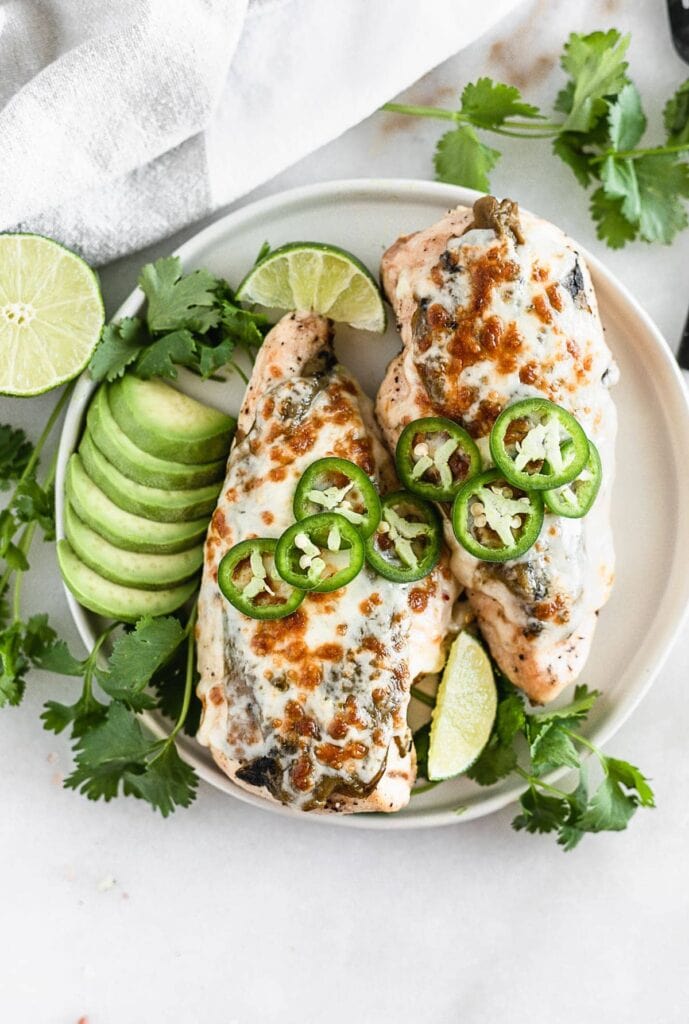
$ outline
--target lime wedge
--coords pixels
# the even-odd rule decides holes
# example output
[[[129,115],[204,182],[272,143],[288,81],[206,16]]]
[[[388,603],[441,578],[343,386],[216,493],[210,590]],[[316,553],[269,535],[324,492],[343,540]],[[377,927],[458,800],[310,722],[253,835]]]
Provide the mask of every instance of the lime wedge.
[[[467,632],[461,632],[452,646],[439,688],[432,718],[428,759],[428,779],[435,781],[449,778],[466,771],[479,755],[489,739],[497,709],[497,692],[491,664],[481,644]]]
[[[86,366],[100,337],[104,321],[104,309],[97,277],[88,265],[77,255],[50,239],[32,234],[0,234],[0,393],[18,396],[36,395],[56,387],[78,375]]]
[[[386,316],[382,298],[373,276],[357,258],[345,250],[323,243],[294,241],[271,252],[254,267],[241,283],[237,292],[238,299],[271,308],[314,312],[359,329],[380,333],[385,330]]]

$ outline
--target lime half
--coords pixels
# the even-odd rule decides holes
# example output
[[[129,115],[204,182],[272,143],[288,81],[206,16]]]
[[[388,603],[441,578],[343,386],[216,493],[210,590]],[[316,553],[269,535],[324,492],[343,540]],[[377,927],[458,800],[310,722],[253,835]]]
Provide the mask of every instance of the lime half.
[[[271,308],[314,312],[357,328],[380,333],[385,330],[386,318],[382,297],[374,279],[368,270],[354,255],[340,248],[323,243],[294,241],[271,252],[252,269],[240,285],[237,294],[238,299]]]
[[[497,710],[497,692],[491,664],[481,644],[467,632],[461,632],[452,646],[439,688],[432,718],[428,759],[428,779],[436,781],[446,779],[466,771],[479,755],[489,738]]]
[[[51,389],[73,378],[84,369],[100,337],[104,321],[104,309],[97,276],[82,259],[53,240],[36,234],[0,234],[0,393],[18,396],[36,395]]]

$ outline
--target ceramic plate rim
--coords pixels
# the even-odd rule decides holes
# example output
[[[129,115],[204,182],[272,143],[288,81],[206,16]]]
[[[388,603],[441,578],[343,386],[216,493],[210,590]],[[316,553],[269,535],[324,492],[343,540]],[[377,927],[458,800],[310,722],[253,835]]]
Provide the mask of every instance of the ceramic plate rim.
[[[396,198],[436,202],[447,208],[461,204],[470,205],[480,194],[470,189],[415,179],[381,178],[357,178],[322,182],[276,193],[230,212],[199,231],[174,251],[186,265],[194,263],[195,253],[252,221],[267,219],[274,211],[305,204],[356,198],[386,201]],[[407,815],[304,815],[243,790],[189,748],[195,740],[181,745],[180,755],[196,768],[200,777],[218,789],[256,807],[303,821],[373,829],[411,829],[463,823],[496,811],[514,802],[525,787],[519,783],[492,796],[487,788],[485,799],[472,804],[463,816],[454,811],[424,808]],[[638,323],[641,347],[653,352],[663,376],[659,383],[668,387],[664,396],[670,413],[675,415],[672,432],[673,450],[689,450],[689,404],[682,376],[670,349],[654,322],[630,293],[598,259],[577,243],[589,266],[598,288],[601,281]],[[636,675],[606,721],[589,733],[597,744],[603,745],[614,735],[640,703],[658,675],[689,613],[689,575],[682,578],[675,562],[662,600],[669,603],[662,626]],[[64,482],[67,459],[75,448],[85,408],[96,385],[83,373],[69,402],[61,434],[56,471],[56,530],[58,539],[63,537]],[[87,649],[92,649],[94,635],[89,616],[63,584],[72,618]],[[676,541],[681,539],[682,528],[689,542],[689,481],[680,478]],[[137,287],[120,306],[114,318],[135,315],[144,296]],[[147,725],[159,736],[167,735],[165,728],[149,713],[143,713]]]

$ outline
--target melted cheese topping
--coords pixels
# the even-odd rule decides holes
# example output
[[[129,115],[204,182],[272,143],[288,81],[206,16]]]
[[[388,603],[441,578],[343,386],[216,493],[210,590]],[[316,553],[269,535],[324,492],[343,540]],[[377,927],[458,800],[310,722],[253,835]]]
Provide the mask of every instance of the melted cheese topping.
[[[445,415],[462,423],[476,438],[486,466],[491,465],[487,435],[504,406],[529,397],[546,397],[573,413],[599,448],[603,467],[603,486],[591,511],[583,520],[562,519],[547,513],[539,542],[521,558],[498,566],[479,562],[458,544],[448,521],[444,532],[453,552],[452,571],[469,590],[494,654],[512,680],[540,699],[548,699],[579,672],[592,635],[595,613],[606,601],[613,580],[614,560],[608,505],[614,474],[615,409],[608,390],[618,379],[617,367],[605,342],[588,270],[572,243],[553,224],[522,214],[525,242],[518,245],[510,233],[499,237],[491,230],[465,228],[469,213],[459,210],[435,226],[393,246],[382,263],[406,347],[384,383],[378,398],[378,414],[392,443],[408,421],[424,415]]]
[[[384,772],[392,743],[400,744],[405,757],[410,739],[405,719],[410,681],[420,672],[437,670],[442,661],[442,645],[456,588],[446,567],[418,584],[402,586],[380,578],[367,567],[347,587],[329,594],[309,594],[296,612],[281,621],[259,621],[248,618],[223,600],[226,716],[205,715],[199,738],[240,766],[236,777],[246,784],[267,787],[274,797],[306,809],[321,806],[336,793],[359,797],[370,791]],[[231,453],[224,490],[214,517],[207,556],[216,567],[222,554],[238,541],[257,536],[278,537],[293,522],[292,501],[299,477],[315,459],[335,455],[353,461],[380,484],[382,478],[394,486],[390,458],[368,428],[361,407],[367,401],[341,366],[325,377],[303,377],[278,383],[257,404],[255,425]],[[203,695],[213,704],[211,680]]]

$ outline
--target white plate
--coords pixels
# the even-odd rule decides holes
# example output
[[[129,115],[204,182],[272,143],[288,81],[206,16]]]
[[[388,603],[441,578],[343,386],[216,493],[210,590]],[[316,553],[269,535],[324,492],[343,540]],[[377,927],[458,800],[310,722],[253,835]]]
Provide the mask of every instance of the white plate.
[[[618,567],[614,595],[601,614],[594,646],[581,680],[603,692],[590,717],[586,733],[598,744],[605,744],[639,703],[659,671],[680,628],[689,602],[686,553],[689,549],[689,475],[686,460],[689,449],[689,411],[682,380],[671,353],[656,327],[627,291],[594,257],[585,254],[593,276],[607,339],[621,368],[621,382],[614,392],[620,419],[613,515]],[[294,240],[318,240],[337,244],[356,253],[376,273],[382,251],[399,236],[431,224],[454,204],[471,204],[478,195],[466,189],[418,181],[396,180],[354,180],[320,184],[273,196],[232,213],[198,234],[178,250],[186,268],[204,267],[236,284],[252,263],[264,240],[274,246]],[[317,816],[301,815],[302,819],[362,828],[400,828],[425,827],[467,821],[499,809],[517,797],[524,785],[512,778],[487,790],[459,778],[412,799],[410,807],[394,815]],[[372,395],[399,343],[392,323],[383,338],[338,328],[336,345],[340,358],[356,373],[365,389]],[[76,445],[93,384],[85,375],[76,387],[63,427],[57,474],[58,536],[62,536],[62,497],[66,461]],[[209,783],[240,799],[274,813],[296,815],[294,811],[271,804],[240,789],[215,767],[206,750],[187,737],[180,742],[181,754]],[[243,392],[239,382],[202,384],[189,374],[179,381],[185,389],[228,411],[236,412]],[[84,643],[90,648],[99,623],[67,593],[70,608]],[[138,313],[143,295],[136,290],[120,308],[117,317]],[[149,724],[162,736],[166,725],[148,715]],[[456,808],[466,808],[458,818]]]

